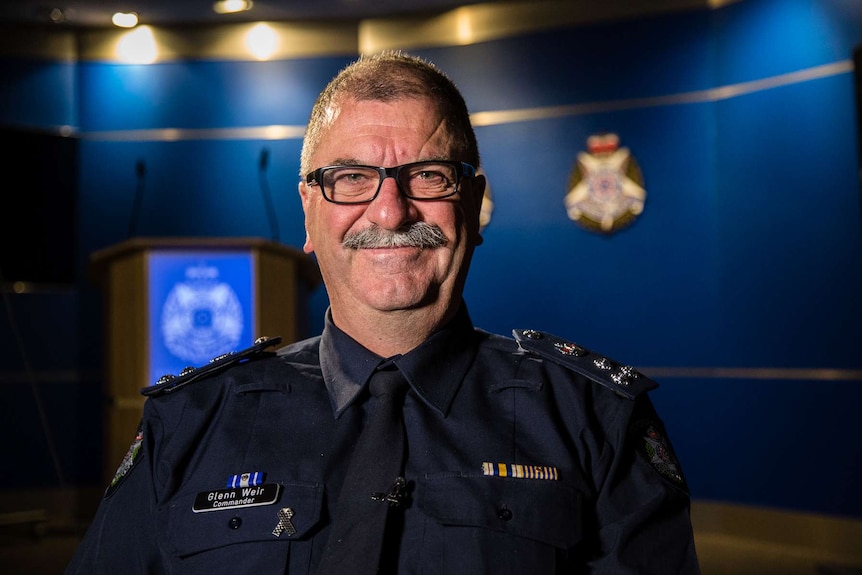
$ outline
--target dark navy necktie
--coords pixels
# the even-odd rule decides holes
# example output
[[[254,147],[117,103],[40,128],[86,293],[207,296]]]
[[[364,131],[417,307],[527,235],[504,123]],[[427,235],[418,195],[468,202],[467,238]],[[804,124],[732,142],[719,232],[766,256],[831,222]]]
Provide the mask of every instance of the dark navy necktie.
[[[317,570],[317,575],[357,575],[378,573],[385,534],[386,521],[390,508],[402,506],[404,496],[405,482],[402,473],[405,443],[402,412],[403,400],[408,384],[399,370],[395,368],[376,372],[368,383],[371,393],[376,399],[374,409],[360,437],[349,466],[335,512],[334,520],[326,550]]]

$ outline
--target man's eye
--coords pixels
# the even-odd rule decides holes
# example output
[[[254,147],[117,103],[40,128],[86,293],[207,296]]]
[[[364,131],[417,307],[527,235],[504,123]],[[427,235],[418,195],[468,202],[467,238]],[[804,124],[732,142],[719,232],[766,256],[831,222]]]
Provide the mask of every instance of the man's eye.
[[[336,184],[342,184],[346,185],[361,184],[367,182],[369,179],[369,174],[363,172],[349,171],[344,171],[333,175],[333,182]]]
[[[413,176],[413,180],[424,185],[447,186],[449,181],[445,174],[439,171],[429,170],[425,170],[418,172]]]

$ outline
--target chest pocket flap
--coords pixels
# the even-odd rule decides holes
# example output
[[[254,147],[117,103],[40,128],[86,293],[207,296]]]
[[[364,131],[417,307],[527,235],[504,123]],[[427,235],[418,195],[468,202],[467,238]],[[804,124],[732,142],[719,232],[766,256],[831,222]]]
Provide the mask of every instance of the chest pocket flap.
[[[508,533],[512,535],[532,539],[560,548],[569,548],[579,541],[581,536],[581,495],[572,487],[559,481],[478,475],[446,474],[425,477],[419,503],[424,512],[444,525],[480,527]]]
[[[271,503],[248,505],[224,505],[202,512],[201,496],[205,501],[209,492],[180,496],[169,503],[166,509],[168,516],[166,535],[169,548],[179,557],[185,557],[204,551],[239,543],[288,541],[302,539],[320,521],[323,485],[318,483],[286,482],[280,485],[278,497]],[[278,513],[288,509],[289,526]]]

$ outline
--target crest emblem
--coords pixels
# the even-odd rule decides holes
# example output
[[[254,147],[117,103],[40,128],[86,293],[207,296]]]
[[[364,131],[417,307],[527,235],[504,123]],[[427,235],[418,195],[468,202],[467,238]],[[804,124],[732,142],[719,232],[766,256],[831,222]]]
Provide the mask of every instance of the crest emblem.
[[[229,284],[219,280],[219,271],[215,266],[202,265],[188,267],[185,272],[186,281],[175,284],[163,305],[161,317],[161,329],[165,345],[175,357],[196,364],[204,363],[210,358],[233,349],[240,343],[243,327],[243,312],[238,296]]]
[[[619,137],[615,134],[591,135],[587,141],[588,152],[580,152],[570,178],[565,201],[568,217],[587,230],[610,234],[628,226],[643,210],[646,197],[642,175],[638,164],[627,148],[619,146]]]
[[[141,452],[141,448],[143,441],[143,428],[139,426],[134,439],[126,453],[115,474],[105,492],[104,498],[110,497],[117,489],[123,480],[140,459]]]
[[[632,425],[631,434],[637,451],[650,466],[664,478],[674,484],[688,492],[688,487],[683,475],[681,467],[663,428],[656,420],[646,419],[639,421]]]

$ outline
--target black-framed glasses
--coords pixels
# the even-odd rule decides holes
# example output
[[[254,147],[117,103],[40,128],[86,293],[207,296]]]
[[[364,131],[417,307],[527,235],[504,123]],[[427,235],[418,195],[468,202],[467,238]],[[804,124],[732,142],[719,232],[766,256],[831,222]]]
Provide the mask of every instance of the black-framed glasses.
[[[371,202],[378,194],[384,179],[390,177],[395,179],[400,190],[406,197],[416,200],[436,200],[452,196],[459,191],[461,177],[474,177],[477,169],[468,163],[444,160],[428,160],[386,168],[360,165],[332,165],[319,168],[306,175],[307,185],[319,186],[325,199],[336,204],[355,204]]]

